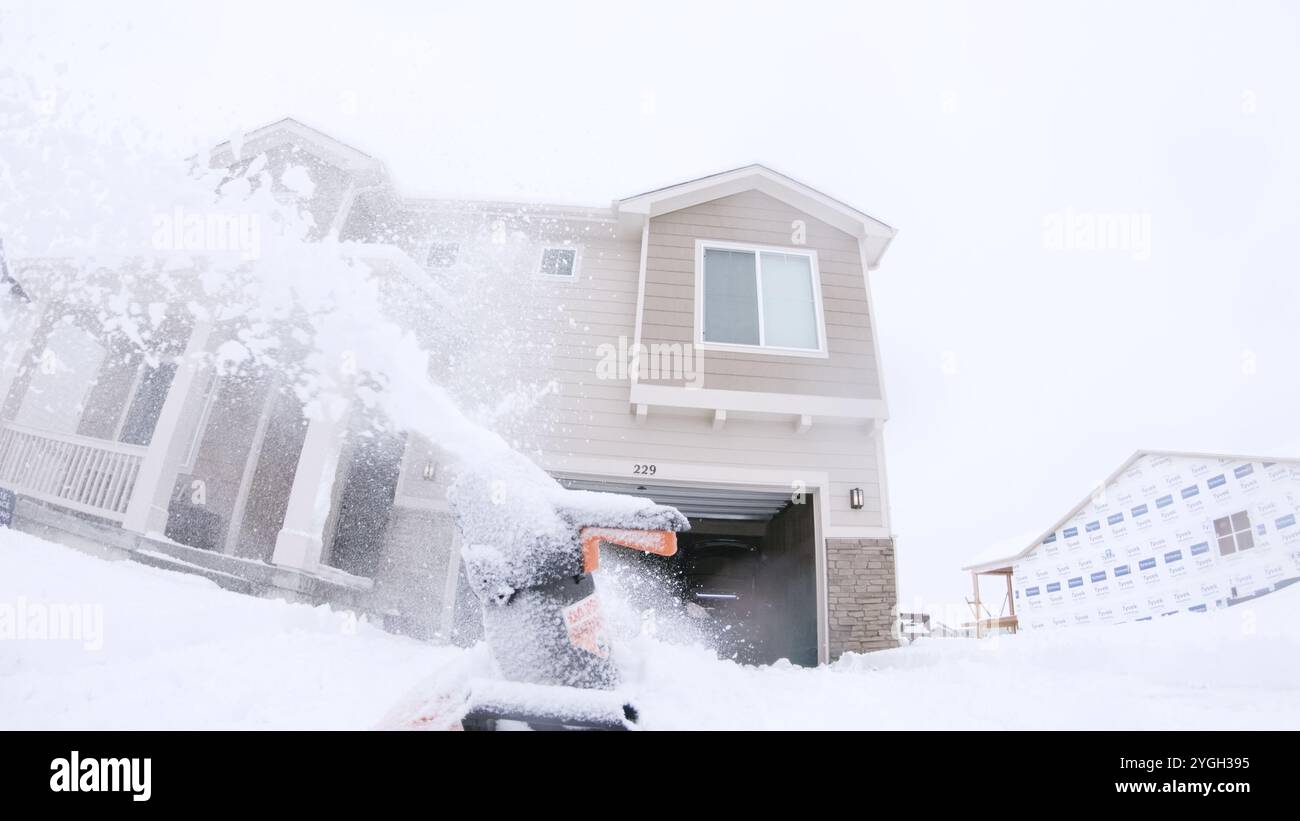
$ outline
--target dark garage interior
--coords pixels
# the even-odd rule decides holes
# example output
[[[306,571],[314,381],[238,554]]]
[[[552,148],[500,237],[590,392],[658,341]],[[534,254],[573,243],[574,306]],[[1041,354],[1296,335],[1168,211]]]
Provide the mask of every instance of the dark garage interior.
[[[815,530],[813,496],[805,493],[796,504],[789,492],[680,485],[615,483],[597,480],[560,478],[568,488],[621,493],[643,497],[678,508],[690,520],[692,531],[679,535],[677,555],[670,558],[646,556],[643,561],[656,565],[676,595],[692,606],[687,609],[714,628],[705,632],[713,636],[720,655],[747,664],[768,664],[783,658],[804,666],[817,665],[817,612]]]

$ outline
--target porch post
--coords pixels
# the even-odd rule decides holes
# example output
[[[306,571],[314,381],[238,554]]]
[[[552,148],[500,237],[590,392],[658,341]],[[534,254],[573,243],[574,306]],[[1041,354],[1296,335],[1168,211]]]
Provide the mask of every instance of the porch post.
[[[136,478],[123,523],[124,529],[150,535],[161,535],[166,527],[170,498],[174,488],[178,467],[185,444],[182,427],[186,407],[200,383],[197,378],[203,367],[203,354],[213,327],[208,323],[196,323],[193,327],[162,406],[146,453]]]
[[[1016,616],[1012,579],[1012,572],[1008,571],[1005,575],[1007,591],[1007,599],[1009,606],[1010,616],[1017,621],[1012,631],[1013,633],[1018,632],[1018,619]]]
[[[343,443],[346,436],[350,405],[331,413],[328,409],[309,421],[290,494],[282,528],[277,537],[272,560],[274,564],[307,570],[320,566],[324,543],[324,531],[331,512],[334,485]]]

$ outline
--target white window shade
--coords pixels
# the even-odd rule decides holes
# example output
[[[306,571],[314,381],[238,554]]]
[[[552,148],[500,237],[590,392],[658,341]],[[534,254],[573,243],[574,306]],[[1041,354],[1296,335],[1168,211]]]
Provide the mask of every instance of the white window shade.
[[[756,273],[756,258],[755,253],[723,249],[707,248],[704,253],[704,340],[709,342],[760,345],[759,314]]]
[[[815,350],[819,348],[816,305],[810,258],[804,255],[762,252],[761,263],[764,328],[764,344],[768,346]]]

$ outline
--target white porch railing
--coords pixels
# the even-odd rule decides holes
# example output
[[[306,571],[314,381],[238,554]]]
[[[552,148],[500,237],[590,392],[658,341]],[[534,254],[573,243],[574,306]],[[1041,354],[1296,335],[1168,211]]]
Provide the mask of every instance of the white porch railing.
[[[17,492],[71,509],[118,521],[123,519],[147,448],[87,437],[43,431],[7,422],[0,422],[0,484]]]

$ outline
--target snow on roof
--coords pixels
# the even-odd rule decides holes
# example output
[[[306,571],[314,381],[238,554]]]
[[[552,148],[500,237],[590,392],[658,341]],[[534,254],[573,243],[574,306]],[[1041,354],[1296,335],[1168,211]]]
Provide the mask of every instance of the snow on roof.
[[[1006,557],[1015,555],[1028,543],[1036,544],[1035,538],[1037,534],[1033,531],[1027,531],[1021,534],[996,541],[969,558],[963,569],[968,569],[995,564]]]
[[[1091,492],[1072,507],[1049,528],[1034,535],[1018,536],[996,542],[968,559],[962,569],[976,571],[989,570],[1004,566],[1026,555],[1040,544],[1041,540],[1057,530],[1093,500]],[[1102,481],[1102,486],[1109,486],[1125,471],[1138,460],[1146,456],[1161,456],[1261,462],[1300,462],[1296,457],[1266,457],[1251,455],[1159,450],[1138,450]]]

